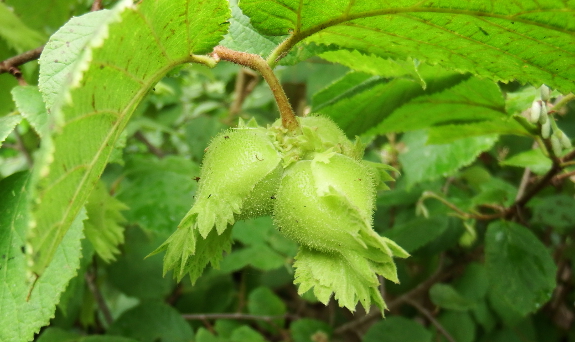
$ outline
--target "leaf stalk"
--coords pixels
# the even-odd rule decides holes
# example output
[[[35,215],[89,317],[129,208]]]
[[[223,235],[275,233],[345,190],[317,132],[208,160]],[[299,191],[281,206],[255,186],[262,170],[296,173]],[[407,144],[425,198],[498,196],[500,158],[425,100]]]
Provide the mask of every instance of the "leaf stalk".
[[[211,56],[217,60],[226,60],[249,68],[259,72],[268,84],[274,96],[280,112],[283,127],[284,127],[291,131],[295,131],[299,126],[298,121],[280,82],[267,62],[259,55],[236,51],[222,46],[216,46]]]

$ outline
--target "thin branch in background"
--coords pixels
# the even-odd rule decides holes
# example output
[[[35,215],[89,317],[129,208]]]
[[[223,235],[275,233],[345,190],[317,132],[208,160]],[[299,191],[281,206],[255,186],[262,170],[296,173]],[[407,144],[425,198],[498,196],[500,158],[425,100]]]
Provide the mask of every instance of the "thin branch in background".
[[[553,178],[552,182],[559,182],[565,179],[565,178],[569,178],[574,175],[575,175],[575,170],[573,171],[572,171],[557,175]]]
[[[524,171],[518,190],[515,200],[517,201],[519,199],[523,196],[528,185],[531,174],[531,170],[527,167]]]
[[[99,11],[99,10],[103,9],[102,0],[94,0],[92,5],[91,7],[91,11]]]
[[[256,315],[240,313],[218,313],[214,314],[183,314],[182,317],[187,320],[200,320],[209,328],[210,325],[209,320],[223,319],[240,320],[244,320],[263,321],[271,325],[278,330],[281,334],[284,340],[289,340],[289,335],[287,331],[281,327],[276,324],[275,320],[284,319],[293,321],[298,319],[299,317],[289,314],[272,316],[260,315]]]
[[[5,73],[9,73],[18,79],[22,75],[20,70],[18,67],[26,63],[39,58],[43,50],[44,46],[41,46],[35,49],[27,51],[19,55],[12,57],[0,62],[0,74]]]
[[[283,319],[289,319],[294,320],[298,317],[293,317],[289,314],[283,315],[270,316],[262,315],[256,315],[240,313],[215,313],[213,314],[183,314],[182,317],[187,320],[212,320],[219,319],[242,320],[250,320],[263,321],[272,324],[274,323],[274,320]]]
[[[552,178],[553,178],[562,170],[561,163],[564,162],[569,161],[575,158],[575,149],[566,155],[558,161],[554,161],[553,165],[549,171],[530,189],[520,198],[511,206],[507,212],[506,218],[510,218],[516,215],[518,207],[522,207],[532,198],[549,184]]]
[[[416,301],[410,298],[406,298],[405,302],[415,308],[430,321],[443,336],[450,342],[456,342],[454,339],[446,329],[442,326],[428,310],[419,303]]]
[[[12,57],[0,62],[0,74],[5,73],[9,73],[13,75],[18,81],[20,85],[26,85],[26,83],[22,76],[22,72],[18,67],[26,63],[39,58],[44,48],[44,45],[36,48],[25,52],[16,56]],[[91,11],[95,11],[103,9],[102,0],[94,0],[93,5],[92,3]]]
[[[386,296],[386,290],[385,279],[382,275],[378,275],[378,279],[380,286],[379,284],[379,289],[381,297],[385,300]]]
[[[240,281],[239,288],[237,296],[238,296],[238,304],[236,312],[241,313],[244,309],[247,304],[246,297],[246,277],[245,270],[242,270],[240,274]]]
[[[554,103],[552,110],[557,112],[561,110],[564,106],[568,104],[570,101],[575,100],[575,96],[573,93],[569,93],[571,94],[566,95],[559,100],[555,105]]]
[[[99,309],[102,313],[107,324],[109,327],[113,322],[113,318],[111,313],[96,283],[96,279],[95,270],[92,269],[87,271],[84,276],[89,289],[92,294],[93,295]]]
[[[26,147],[23,140],[21,135],[18,130],[18,126],[13,130],[16,140],[16,149],[22,153],[24,155],[28,165],[31,168],[33,165],[33,159],[31,154]]]
[[[240,113],[243,104],[246,98],[253,90],[259,81],[259,77],[257,73],[256,73],[250,69],[242,67],[238,73],[235,84],[235,89],[234,91],[235,95],[234,100],[231,105],[229,110],[230,112],[230,120],[233,120],[234,117]]]
[[[135,138],[143,143],[151,153],[155,155],[159,158],[161,159],[165,156],[163,151],[157,147],[152,144],[145,136],[141,131],[137,131],[134,135]]]

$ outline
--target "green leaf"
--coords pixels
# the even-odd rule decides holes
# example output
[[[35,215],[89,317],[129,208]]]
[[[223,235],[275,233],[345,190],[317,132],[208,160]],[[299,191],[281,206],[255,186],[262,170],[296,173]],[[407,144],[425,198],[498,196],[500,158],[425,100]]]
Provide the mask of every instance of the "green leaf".
[[[18,115],[12,115],[8,116],[0,117],[0,146],[17,125],[21,122],[22,118],[22,116]]]
[[[529,131],[522,125],[518,121],[515,117],[509,117],[502,115],[489,120],[485,120],[474,123],[448,124],[429,128],[428,144],[447,144],[463,138],[483,136],[496,134],[499,135],[509,135],[532,136],[532,132]],[[472,117],[469,121],[473,121]]]
[[[465,298],[460,294],[450,285],[437,283],[432,286],[429,292],[430,298],[432,302],[436,305],[445,309],[460,311],[466,311],[474,307],[475,305],[473,302]]]
[[[250,292],[248,299],[248,312],[255,315],[278,316],[284,315],[287,311],[285,304],[273,291],[266,287],[259,287]],[[263,321],[257,323],[262,327],[272,332],[277,331],[277,327],[282,327],[284,324],[284,319],[274,319],[272,325]]]
[[[227,27],[225,21],[230,14],[226,1],[194,2],[179,0],[145,1],[134,7],[131,0],[121,1],[109,14],[106,22],[90,40],[70,75],[69,82],[63,85],[61,98],[51,110],[54,128],[49,136],[43,139],[33,178],[34,197],[38,199],[48,199],[34,204],[33,213],[36,225],[27,239],[35,252],[31,257],[31,270],[41,274],[51,259],[57,246],[67,230],[72,219],[84,203],[104,168],[117,140],[137,105],[151,88],[159,80],[172,68],[183,63],[197,60],[194,54],[206,53],[219,42]],[[55,62],[49,61],[41,65],[48,70],[54,69]],[[58,36],[65,45],[59,48],[65,49],[66,33],[62,32]]]
[[[232,275],[213,270],[200,277],[194,285],[186,281],[181,283],[182,289],[182,294],[178,299],[176,306],[181,312],[198,313],[217,313],[233,311],[237,302],[238,294],[237,283],[233,280]],[[216,323],[216,330],[221,334],[218,329],[219,319]]]
[[[115,336],[97,335],[87,336],[83,336],[79,334],[66,331],[60,328],[48,327],[36,341],[37,342],[137,342],[137,340],[132,339],[123,337]]]
[[[489,307],[496,313],[498,318],[506,325],[512,327],[516,326],[520,321],[524,319],[525,315],[517,310],[518,309],[501,295],[500,296],[500,291],[496,290],[495,287],[491,287],[488,293],[488,297]]]
[[[243,221],[239,221],[235,223],[232,231],[232,238],[245,246],[244,248],[234,250],[232,253],[225,256],[220,266],[223,272],[231,272],[242,268],[249,265],[261,270],[270,270],[277,269],[291,263],[292,258],[297,252],[297,244],[281,235],[273,225],[270,216]]]
[[[475,320],[486,332],[490,332],[496,327],[497,323],[496,317],[492,311],[489,308],[485,300],[478,302],[471,312]]]
[[[303,40],[307,43],[332,44],[385,58],[403,59],[411,57],[430,64],[437,64],[463,72],[470,72],[483,78],[506,82],[516,79],[523,83],[546,84],[565,93],[575,91],[575,72],[572,67],[575,53],[575,39],[571,22],[575,21],[574,4],[562,2],[540,2],[529,0],[511,3],[482,0],[471,2],[451,0],[424,2],[416,0],[402,0],[389,3],[344,1],[334,0],[302,3],[296,0],[287,0],[279,2],[272,0],[242,0],[240,5],[245,14],[251,18],[252,25],[263,34],[274,35],[290,35],[285,45],[291,46]],[[268,59],[273,60],[284,51],[280,49]]]
[[[439,323],[448,331],[455,341],[460,342],[471,342],[475,341],[476,330],[476,326],[469,314],[465,312],[447,311],[441,315],[438,319]],[[438,341],[447,341],[446,339],[442,338]]]
[[[361,342],[432,342],[432,334],[420,324],[401,316],[393,316],[372,325],[364,336]]]
[[[48,116],[45,105],[40,92],[36,86],[18,86],[11,89],[12,96],[17,108],[20,113],[31,125],[41,138],[46,134],[48,118]]]
[[[24,253],[25,243],[24,238],[28,225],[28,175],[24,173],[18,173],[0,181],[0,248],[0,283],[3,284],[0,289],[0,341],[30,341],[42,326],[46,325],[53,316],[60,296],[65,289],[70,279],[76,276],[82,254],[81,245],[83,221],[86,217],[82,210],[76,217],[70,228],[55,252],[54,258],[45,271],[43,275],[38,278],[34,276],[30,277],[26,270],[26,259]]]
[[[23,51],[34,49],[42,45],[45,41],[45,36],[29,27],[4,3],[0,1],[0,38],[4,39],[8,44],[8,46],[20,53],[25,52]]]
[[[539,198],[529,203],[529,207],[533,210],[533,216],[532,221],[533,223],[551,227],[558,232],[562,234],[569,232],[575,227],[575,211],[572,209],[575,208],[575,199],[571,196],[564,194],[559,194]]]
[[[488,121],[508,117],[505,112],[503,98],[499,87],[494,83],[488,80],[482,80],[474,77],[470,77],[452,86],[430,94],[424,94],[404,104],[393,112],[374,128],[370,132],[381,134],[392,132],[402,132],[446,124]]]
[[[254,28],[250,22],[250,18],[243,14],[236,1],[230,1],[230,4],[232,16],[229,21],[230,25],[229,32],[224,37],[220,44],[234,50],[257,54],[265,57],[282,41],[284,37],[268,36],[260,34]],[[292,50],[279,62],[284,65],[291,65],[311,57],[317,54],[334,48],[321,45],[309,44]]]
[[[337,50],[335,51],[329,51],[321,54],[320,57],[333,63],[338,63],[346,66],[353,70],[375,75],[381,76],[385,78],[407,77],[419,82],[422,88],[426,88],[425,80],[422,79],[418,71],[418,63],[411,58],[404,60],[396,60],[389,58],[386,59],[371,55],[365,55],[356,50]]]
[[[552,166],[552,160],[546,157],[543,153],[540,148],[538,148],[518,153],[500,162],[500,165],[507,166],[513,166],[523,168],[530,168],[530,170],[539,175],[543,174],[550,170]]]
[[[447,217],[443,215],[427,218],[416,218],[405,223],[396,225],[384,235],[394,241],[408,252],[411,253],[431,242],[444,233],[447,228],[449,223]]]
[[[276,37],[266,36],[262,35],[255,30],[250,22],[250,18],[245,15],[237,4],[237,1],[230,1],[231,14],[229,31],[224,37],[220,44],[232,49],[265,56],[269,54],[273,49],[281,40]]]
[[[161,159],[151,156],[134,156],[127,159],[123,180],[118,191],[118,199],[125,203],[130,209],[125,214],[128,221],[150,230],[165,233],[173,231],[178,224],[180,219],[184,216],[191,206],[197,185],[193,178],[199,175],[199,167],[187,158],[179,156],[168,156]],[[153,192],[153,196],[148,195]]]
[[[244,325],[237,327],[230,333],[222,334],[221,330],[218,328],[218,324],[221,320],[216,321],[216,330],[219,335],[215,336],[207,330],[203,328],[200,328],[196,336],[196,341],[199,342],[265,342],[267,341],[260,333],[248,326]]]
[[[169,341],[174,342],[188,342],[194,340],[194,335],[190,326],[182,317],[180,313],[170,306],[160,302],[147,302],[139,305],[123,313],[110,327],[107,332],[110,335],[120,335],[126,337],[133,338],[141,342]]]
[[[326,322],[314,319],[307,318],[303,318],[297,320],[290,324],[290,331],[293,341],[294,342],[328,341],[332,334],[333,329]]]
[[[547,248],[540,242],[534,234],[524,227],[512,222],[499,221],[489,224],[487,231],[485,241],[486,264],[490,280],[494,290],[498,294],[512,307],[524,315],[539,309],[542,305],[550,299],[555,286],[556,267]]]
[[[220,266],[221,270],[224,272],[232,272],[240,269],[248,265],[252,265],[254,268],[266,271],[276,269],[286,265],[288,260],[280,254],[264,244],[260,244],[241,249],[233,252],[225,256]]]
[[[449,176],[462,167],[467,165],[474,161],[477,156],[482,152],[491,148],[497,140],[497,136],[489,136],[471,137],[458,140],[450,144],[436,145],[426,145],[427,136],[427,132],[420,130],[421,131],[408,132],[403,136],[402,141],[405,145],[405,152],[399,155],[399,159],[402,165],[404,174],[408,187],[423,181],[436,179],[442,176]]]
[[[109,263],[115,259],[115,254],[119,254],[118,245],[124,243],[124,228],[120,225],[126,221],[120,212],[128,209],[127,206],[116,198],[110,195],[104,183],[100,181],[90,195],[86,204],[86,209],[88,217],[84,224],[86,237],[90,240],[97,254],[105,261]]]
[[[518,189],[504,180],[499,178],[492,177],[480,184],[478,194],[472,198],[472,203],[476,206],[483,204],[489,204],[504,207],[508,207],[514,202]]]
[[[399,78],[389,80],[379,76],[373,76],[355,72],[349,73],[314,96],[312,112],[318,112],[328,116],[332,119],[351,137],[367,133],[376,133],[375,128],[396,110],[412,100],[421,96],[443,91],[452,87],[469,78],[469,75],[462,75],[423,65],[420,71],[428,86],[424,91],[419,83],[409,79]]]
[[[148,233],[137,227],[130,227],[126,232],[126,242],[122,247],[122,253],[118,258],[118,260],[107,267],[109,282],[118,289],[129,296],[144,299],[161,299],[166,297],[172,290],[174,286],[174,282],[171,277],[162,277],[162,270],[163,265],[161,256],[155,256],[144,259],[148,253],[156,247],[166,236],[153,233]]]
[[[487,271],[484,265],[472,262],[468,264],[462,276],[456,279],[453,285],[455,289],[458,293],[469,301],[478,302],[484,299],[489,288],[489,281]]]
[[[248,326],[241,326],[232,333],[231,337],[231,342],[266,342],[266,340],[260,333]]]
[[[87,45],[90,41],[98,32],[112,14],[111,10],[103,10],[87,13],[79,17],[75,17],[71,19],[54,34],[50,38],[43,51],[39,60],[40,66],[40,73],[38,81],[38,86],[42,94],[48,114],[50,113],[56,101],[62,100],[62,92],[67,84],[70,83],[80,60],[85,57]]]
[[[134,339],[117,336],[95,335],[91,335],[93,336],[87,336],[77,341],[80,342],[138,342],[138,340]]]
[[[74,342],[78,341],[81,337],[78,333],[69,332],[63,329],[54,327],[48,327],[40,336],[36,341],[39,342]]]
[[[6,0],[5,3],[13,9],[16,14],[30,27],[40,31],[53,33],[69,19],[71,15],[79,15],[90,8],[79,1],[73,0],[43,1],[39,2],[35,0]]]

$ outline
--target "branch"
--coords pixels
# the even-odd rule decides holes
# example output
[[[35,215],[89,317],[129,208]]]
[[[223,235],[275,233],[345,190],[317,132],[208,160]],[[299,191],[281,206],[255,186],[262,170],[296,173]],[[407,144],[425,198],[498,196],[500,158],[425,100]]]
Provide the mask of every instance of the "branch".
[[[506,212],[505,218],[509,219],[518,214],[519,208],[520,208],[526,205],[528,201],[532,199],[535,195],[545,188],[551,181],[555,177],[563,170],[562,164],[575,158],[575,149],[566,155],[562,158],[558,159],[553,159],[553,164],[551,168],[539,181],[513,204]]]
[[[27,162],[29,167],[33,167],[33,159],[31,154],[26,147],[23,140],[21,135],[16,127],[13,132],[16,138],[16,146],[18,151],[22,152]]]
[[[41,46],[35,49],[27,51],[19,55],[12,57],[0,62],[0,74],[5,73],[9,73],[16,77],[16,78],[20,78],[22,74],[18,67],[30,61],[35,60],[39,58],[43,50],[44,46]]]
[[[450,334],[433,316],[426,308],[421,305],[416,301],[410,298],[408,298],[404,301],[415,308],[429,320],[446,339],[450,342],[456,342],[452,336]]]
[[[134,139],[135,138],[143,143],[148,149],[148,150],[160,159],[164,157],[164,154],[162,150],[152,144],[145,136],[141,131],[137,131],[134,135]]]
[[[221,46],[216,46],[211,56],[217,60],[225,60],[250,68],[259,72],[268,84],[274,96],[279,109],[282,120],[282,125],[289,130],[293,131],[297,129],[299,125],[294,112],[284,91],[278,79],[271,68],[261,56],[237,51]]]
[[[558,111],[561,109],[571,101],[575,99],[575,95],[572,93],[569,94],[561,98],[562,99],[553,106],[553,111]]]
[[[272,316],[257,315],[238,313],[217,313],[213,314],[183,314],[182,317],[187,320],[208,320],[221,319],[244,320],[257,320],[264,321],[268,323],[275,323],[272,321],[280,319],[286,319],[295,320],[298,318],[289,314]]]
[[[12,57],[0,62],[0,74],[5,73],[10,73],[20,81],[22,76],[19,66],[31,61],[39,58],[44,48],[44,45],[39,47],[32,50],[27,51],[19,55]],[[92,3],[91,11],[97,11],[103,9],[102,0],[94,0],[93,5]]]
[[[450,202],[446,199],[438,195],[431,191],[425,191],[422,195],[418,202],[419,203],[423,203],[424,200],[428,198],[433,198],[441,202],[448,207],[457,213],[461,217],[466,219],[487,220],[491,220],[503,217],[506,213],[506,210],[499,213],[493,214],[469,213],[466,212],[457,207],[456,205]],[[496,207],[492,209],[497,209]]]
[[[259,81],[259,77],[257,73],[256,73],[250,69],[245,68],[241,68],[237,75],[236,79],[234,92],[235,96],[233,101],[229,109],[229,117],[225,120],[231,124],[234,119],[240,112],[243,104],[248,95],[252,92]]]
[[[102,313],[107,324],[109,327],[113,322],[113,318],[111,313],[96,283],[96,277],[94,271],[87,271],[84,276],[89,289],[92,294],[93,295],[98,307]]]
[[[94,0],[93,5],[92,3],[91,11],[99,11],[99,10],[103,9],[102,0]]]

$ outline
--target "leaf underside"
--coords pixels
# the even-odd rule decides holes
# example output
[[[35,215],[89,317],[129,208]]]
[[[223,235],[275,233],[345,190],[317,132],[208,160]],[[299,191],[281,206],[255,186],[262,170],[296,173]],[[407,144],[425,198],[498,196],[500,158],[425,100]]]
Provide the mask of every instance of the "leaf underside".
[[[51,110],[53,130],[49,136],[44,139],[33,177],[34,195],[40,201],[32,207],[35,226],[28,238],[31,249],[32,270],[39,274],[46,268],[75,215],[82,206],[103,170],[117,140],[137,105],[155,83],[176,65],[191,61],[194,54],[205,53],[218,43],[227,28],[226,20],[229,16],[227,1],[198,2],[181,0],[144,1],[135,7],[130,0],[120,2],[110,13],[106,24],[100,27],[87,45],[62,91],[62,96]],[[60,35],[59,40],[65,44],[66,38]],[[48,62],[42,67],[51,68]],[[127,50],[131,53],[117,53]]]
[[[536,85],[544,83],[565,93],[575,91],[575,4],[556,1],[526,1],[516,2],[480,0],[471,2],[454,0],[429,1],[405,0],[383,3],[372,1],[361,2],[332,0],[303,2],[295,0],[274,1],[270,0],[244,0],[239,3],[244,13],[250,17],[252,25],[263,35],[290,35],[294,44],[305,39],[305,43],[332,44],[385,58],[404,59],[410,57],[433,65],[437,64],[461,72],[467,72],[494,80],[506,82],[513,80]]]
[[[0,203],[0,251],[1,256],[0,263],[0,323],[0,341],[30,341],[43,325],[48,324],[50,319],[54,317],[56,306],[69,281],[77,274],[82,254],[81,241],[83,237],[83,226],[82,222],[86,217],[83,211],[76,217],[67,233],[56,251],[52,262],[40,278],[30,278],[26,268],[26,257],[23,252],[25,244],[24,238],[28,223],[28,174],[18,173],[0,181],[0,196],[4,201]]]

